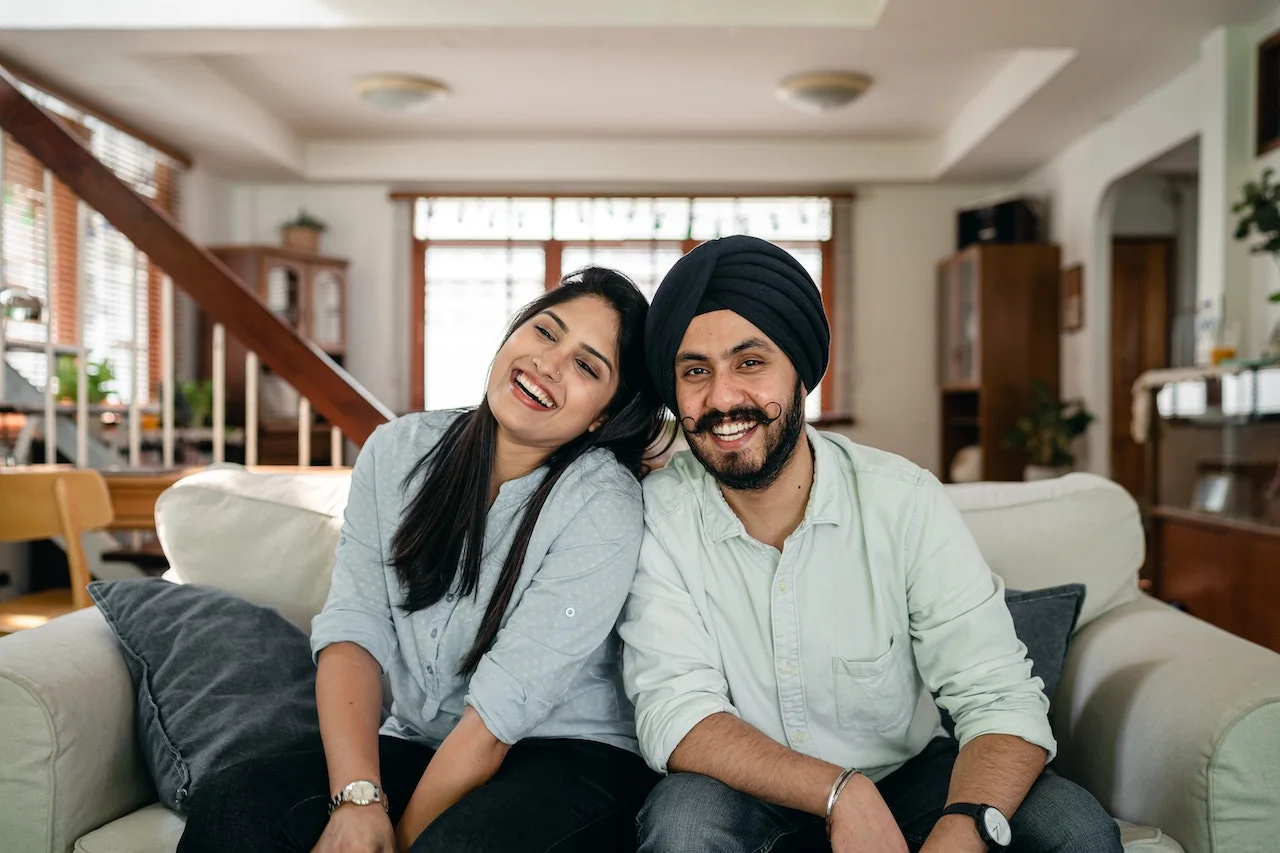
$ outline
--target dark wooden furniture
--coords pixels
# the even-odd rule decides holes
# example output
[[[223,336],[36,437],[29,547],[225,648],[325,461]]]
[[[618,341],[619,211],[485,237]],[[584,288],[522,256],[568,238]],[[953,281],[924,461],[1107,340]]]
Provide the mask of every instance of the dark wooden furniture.
[[[1005,438],[1018,417],[1031,411],[1032,380],[1041,379],[1056,393],[1059,388],[1060,249],[1052,243],[975,244],[938,264],[937,338],[941,425],[941,475],[949,482],[952,460],[959,449],[976,444],[982,449],[983,480],[1022,480],[1027,460],[1024,454],[1005,448]]]
[[[211,252],[248,285],[277,317],[342,365],[346,356],[347,260],[274,245],[209,246]],[[260,438],[270,439],[260,443],[259,460],[262,464],[288,464],[297,462],[297,411],[274,411],[266,402],[280,397],[281,386],[270,368],[260,362]],[[226,392],[228,425],[245,425],[246,357],[249,349],[228,331],[226,348]],[[202,314],[199,370],[202,377],[212,376],[212,321]],[[313,459],[318,465],[321,454],[327,461],[329,445],[327,420],[319,419],[324,433],[312,441]],[[293,419],[292,427],[266,429],[265,422],[287,421]]]
[[[1153,593],[1159,598],[1184,608],[1191,614],[1246,639],[1280,652],[1280,525],[1235,519],[1161,505],[1151,510],[1154,558]]]
[[[1256,105],[1255,119],[1256,137],[1256,155],[1260,157],[1280,146],[1280,31],[1271,35],[1259,45],[1257,50]]]

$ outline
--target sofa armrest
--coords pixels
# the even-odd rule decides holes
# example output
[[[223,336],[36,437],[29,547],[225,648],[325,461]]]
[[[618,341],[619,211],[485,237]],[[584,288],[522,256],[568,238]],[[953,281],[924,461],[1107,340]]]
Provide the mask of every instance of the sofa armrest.
[[[136,744],[134,728],[135,693],[115,637],[95,607],[56,619],[45,625],[0,638],[0,790],[0,834],[4,849],[50,853],[69,853],[79,837],[156,799],[155,790]]]
[[[1181,843],[1188,853],[1271,850],[1280,836],[1280,655],[1223,631],[1144,595],[1139,599],[1113,609],[1076,633],[1054,705],[1054,728],[1060,747],[1057,770],[1089,789],[1116,818],[1159,827]]]

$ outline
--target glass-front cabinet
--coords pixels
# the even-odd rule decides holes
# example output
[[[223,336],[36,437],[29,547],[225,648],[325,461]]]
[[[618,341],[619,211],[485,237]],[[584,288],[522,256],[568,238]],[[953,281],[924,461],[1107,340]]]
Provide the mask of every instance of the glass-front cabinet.
[[[939,335],[939,385],[945,389],[971,388],[979,385],[981,373],[979,266],[980,253],[966,250],[938,265]]]

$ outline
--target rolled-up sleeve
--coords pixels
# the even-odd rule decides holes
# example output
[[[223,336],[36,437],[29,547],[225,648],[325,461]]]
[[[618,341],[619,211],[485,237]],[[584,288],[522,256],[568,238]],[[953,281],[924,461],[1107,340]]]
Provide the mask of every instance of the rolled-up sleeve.
[[[514,744],[543,721],[566,694],[589,657],[608,639],[615,626],[635,574],[643,526],[642,497],[637,483],[633,493],[611,490],[592,496],[568,523],[538,567],[528,587],[496,637],[493,647],[482,657],[470,681],[465,702],[475,709],[491,733],[505,744]]]
[[[624,679],[625,691],[636,707],[638,741],[646,761],[656,772],[665,773],[671,754],[687,734],[703,719],[720,712],[739,715],[729,699],[727,681],[718,663],[719,654],[683,578],[666,548],[652,532],[646,532],[641,549],[639,567],[619,630],[623,643]]]
[[[336,552],[330,589],[323,610],[312,619],[311,647],[315,657],[327,646],[339,642],[352,642],[362,647],[377,660],[383,672],[387,672],[396,647],[396,637],[389,595],[380,532],[380,519],[377,498],[377,453],[384,427],[380,426],[363,446],[353,468],[348,499]]]
[[[955,722],[955,732],[961,746],[981,734],[1013,735],[1047,750],[1051,761],[1057,752],[1047,715],[1049,705],[1040,678],[1032,676],[1025,645],[1018,638],[1004,598],[1004,582],[991,572],[965,522],[937,479],[924,471],[906,541],[907,594],[914,653],[922,677]]]

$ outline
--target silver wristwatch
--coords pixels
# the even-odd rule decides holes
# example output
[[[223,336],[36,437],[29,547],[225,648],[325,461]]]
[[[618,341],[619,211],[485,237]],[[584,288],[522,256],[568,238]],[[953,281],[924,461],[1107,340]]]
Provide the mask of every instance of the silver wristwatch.
[[[329,803],[329,811],[330,815],[340,806],[346,803],[359,806],[369,805],[373,803],[379,803],[385,811],[389,811],[389,801],[379,785],[371,781],[359,780],[348,784],[341,791],[330,798]]]

